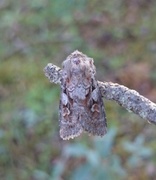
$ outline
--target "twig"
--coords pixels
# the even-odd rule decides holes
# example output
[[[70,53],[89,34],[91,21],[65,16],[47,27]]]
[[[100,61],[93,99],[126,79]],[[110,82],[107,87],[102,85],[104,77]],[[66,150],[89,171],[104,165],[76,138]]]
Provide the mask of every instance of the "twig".
[[[152,102],[143,96],[140,95],[137,91],[129,89],[126,87],[122,85],[116,84],[118,83],[106,82],[102,82],[98,81],[98,82],[102,96],[106,99],[115,101],[120,105],[126,109],[130,112],[132,112],[138,115],[142,118],[147,120],[149,122],[156,125],[156,104]],[[50,63],[44,68],[44,70],[45,76],[48,78],[51,83],[56,83],[60,84],[60,80],[62,75],[61,73],[61,69],[58,67]]]

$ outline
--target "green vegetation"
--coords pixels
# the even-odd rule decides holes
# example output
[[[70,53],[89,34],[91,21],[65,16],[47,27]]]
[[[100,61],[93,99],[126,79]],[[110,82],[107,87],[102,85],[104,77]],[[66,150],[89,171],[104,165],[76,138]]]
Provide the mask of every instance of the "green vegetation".
[[[59,134],[58,111],[60,90],[58,85],[50,84],[44,75],[43,70],[47,63],[51,62],[61,67],[62,61],[72,52],[77,49],[87,55],[94,58],[95,63],[97,70],[97,79],[104,81],[111,81],[123,84],[129,88],[134,89],[154,102],[156,102],[156,25],[156,1],[152,0],[107,0],[103,1],[93,0],[52,0],[1,0],[0,5],[0,121],[0,179],[5,180],[79,180],[99,180],[103,179],[108,180],[117,179],[138,180],[147,180],[156,178],[156,145],[155,141],[156,133],[156,127],[150,124],[122,108],[113,102],[105,101],[105,105],[108,123],[108,134],[102,138],[92,137],[84,133],[79,137],[73,140],[67,141],[60,140]]]

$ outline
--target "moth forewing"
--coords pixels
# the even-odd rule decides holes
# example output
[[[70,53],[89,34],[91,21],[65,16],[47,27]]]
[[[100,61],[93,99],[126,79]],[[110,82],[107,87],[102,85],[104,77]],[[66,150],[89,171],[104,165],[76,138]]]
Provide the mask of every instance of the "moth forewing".
[[[73,138],[80,135],[83,130],[93,135],[103,136],[106,133],[107,129],[106,119],[102,97],[96,80],[95,79],[95,67],[93,63],[93,60],[82,53],[78,51],[74,51],[63,63],[62,75],[61,88],[60,113],[60,135],[62,139],[68,139]]]

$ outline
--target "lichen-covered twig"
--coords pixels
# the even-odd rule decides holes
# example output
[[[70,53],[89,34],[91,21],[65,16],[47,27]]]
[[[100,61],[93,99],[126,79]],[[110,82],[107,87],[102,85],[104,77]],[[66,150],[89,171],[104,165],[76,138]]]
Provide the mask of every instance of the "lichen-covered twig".
[[[138,115],[142,118],[147,120],[147,121],[156,125],[156,104],[152,102],[143,96],[140,95],[137,91],[129,89],[130,88],[125,87],[125,86],[110,82],[102,82],[98,81],[98,82],[102,96],[106,99],[115,101],[120,105],[129,111],[134,113]],[[44,70],[45,76],[48,78],[51,83],[59,83],[60,85],[60,80],[62,75],[61,73],[61,69],[58,67],[50,63],[44,68]]]
[[[107,99],[116,101],[117,103],[129,111],[134,113],[138,115],[142,118],[148,120],[148,122],[152,123],[156,125],[156,104],[152,102],[143,96],[138,93],[137,91],[133,90],[130,89],[122,85],[116,84],[118,83],[106,82],[98,82],[101,92],[102,96]]]

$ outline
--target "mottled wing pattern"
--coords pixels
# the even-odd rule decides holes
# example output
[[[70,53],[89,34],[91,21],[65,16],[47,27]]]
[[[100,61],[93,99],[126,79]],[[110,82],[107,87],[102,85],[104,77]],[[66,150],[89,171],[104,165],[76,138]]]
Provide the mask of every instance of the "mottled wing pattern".
[[[60,111],[60,134],[61,138],[65,140],[68,139],[73,138],[80,135],[83,130],[89,133],[94,135],[103,136],[106,132],[106,126],[107,128],[106,119],[103,103],[99,88],[96,80],[95,79],[95,67],[91,58],[89,58],[85,55],[78,51],[75,51],[69,56],[67,58],[63,63],[62,75],[61,84],[61,88]]]

